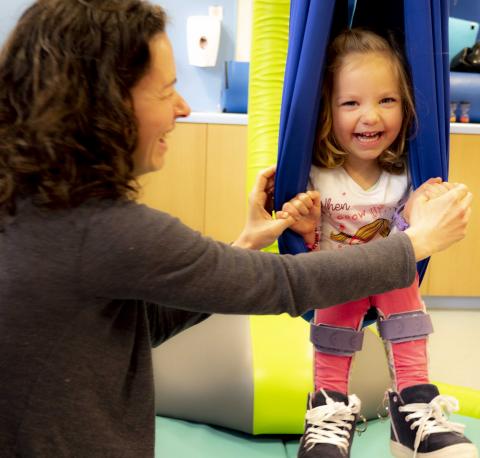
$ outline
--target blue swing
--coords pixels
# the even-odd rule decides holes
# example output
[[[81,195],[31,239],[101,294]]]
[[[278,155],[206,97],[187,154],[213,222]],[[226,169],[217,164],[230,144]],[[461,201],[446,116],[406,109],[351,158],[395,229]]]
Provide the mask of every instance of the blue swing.
[[[306,189],[311,163],[311,155],[321,100],[321,91],[326,50],[331,37],[348,26],[355,27],[360,26],[367,27],[383,34],[388,31],[393,32],[404,47],[411,73],[418,120],[417,132],[408,142],[408,156],[409,168],[414,189],[431,177],[441,177],[446,181],[448,174],[449,119],[448,6],[447,0],[401,0],[394,2],[386,2],[382,0],[292,0],[291,5],[289,41],[281,112],[275,194],[276,210],[280,209],[283,203]],[[281,253],[296,254],[307,251],[302,238],[292,231],[287,231],[279,238],[279,249]],[[422,280],[429,260],[424,260],[416,266]],[[313,314],[305,314],[305,319],[310,320]]]

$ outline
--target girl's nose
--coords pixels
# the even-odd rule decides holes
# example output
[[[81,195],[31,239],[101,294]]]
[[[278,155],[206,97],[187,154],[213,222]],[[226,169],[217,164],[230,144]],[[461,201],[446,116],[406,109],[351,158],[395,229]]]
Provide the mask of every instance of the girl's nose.
[[[377,111],[374,107],[367,107],[362,114],[361,121],[364,123],[369,125],[374,124],[379,121],[380,117]]]
[[[175,108],[175,117],[177,118],[182,117],[186,117],[190,115],[191,111],[190,107],[183,97],[179,94],[177,92],[177,100]]]

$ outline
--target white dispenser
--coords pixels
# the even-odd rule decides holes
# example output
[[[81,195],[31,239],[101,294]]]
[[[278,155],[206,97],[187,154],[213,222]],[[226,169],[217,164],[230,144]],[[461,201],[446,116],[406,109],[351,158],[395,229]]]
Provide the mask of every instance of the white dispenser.
[[[221,27],[221,19],[217,16],[191,16],[187,18],[187,38],[188,60],[191,65],[202,67],[214,67],[216,64],[219,46]]]

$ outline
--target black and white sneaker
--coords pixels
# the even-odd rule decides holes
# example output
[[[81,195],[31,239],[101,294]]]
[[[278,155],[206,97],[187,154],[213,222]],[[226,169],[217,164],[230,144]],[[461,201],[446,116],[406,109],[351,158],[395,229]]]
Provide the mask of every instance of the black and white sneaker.
[[[355,425],[360,411],[361,403],[357,396],[353,395],[349,396],[333,391],[323,389],[309,396],[305,425],[305,431],[300,443],[298,458],[345,458],[349,457],[354,434]]]
[[[396,458],[478,458],[477,449],[463,434],[464,425],[448,421],[448,415],[458,409],[458,401],[453,397],[439,394],[437,387],[431,384],[420,384],[403,389],[400,394],[392,391],[388,392],[391,423],[391,453]]]

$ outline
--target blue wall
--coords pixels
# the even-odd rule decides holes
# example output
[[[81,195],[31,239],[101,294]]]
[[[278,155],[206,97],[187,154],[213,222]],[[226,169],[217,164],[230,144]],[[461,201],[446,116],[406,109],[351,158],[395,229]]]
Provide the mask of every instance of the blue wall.
[[[14,26],[18,19],[26,8],[33,3],[33,0],[15,0],[13,1],[0,3],[0,45],[4,45],[3,44],[9,33]]]
[[[193,111],[219,111],[220,95],[223,83],[224,69],[224,62],[235,58],[236,38],[237,0],[161,0],[153,2],[163,6],[169,15],[170,21],[167,27],[167,32],[173,44],[177,65],[178,91],[183,95],[190,105]],[[219,52],[216,66],[208,68],[194,67],[188,64],[186,40],[186,20],[189,15],[208,15],[208,8],[212,5],[223,6],[223,17]],[[4,42],[9,32],[14,26],[19,17],[26,7],[33,3],[32,0],[14,0],[9,2],[1,2],[0,7],[0,45]]]
[[[161,0],[156,2],[163,6],[170,18],[170,23],[167,27],[167,32],[173,45],[176,59],[178,84],[177,89],[185,98],[190,105],[193,111],[220,111],[220,94],[223,83],[224,71],[224,64],[226,60],[231,60],[235,59],[236,38],[237,0]],[[208,7],[212,5],[223,6],[223,17],[219,52],[216,66],[208,68],[195,67],[188,64],[186,37],[186,25],[187,17],[193,15],[208,15]]]

